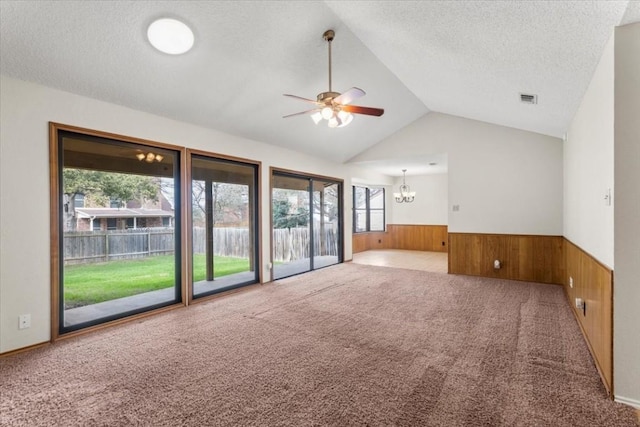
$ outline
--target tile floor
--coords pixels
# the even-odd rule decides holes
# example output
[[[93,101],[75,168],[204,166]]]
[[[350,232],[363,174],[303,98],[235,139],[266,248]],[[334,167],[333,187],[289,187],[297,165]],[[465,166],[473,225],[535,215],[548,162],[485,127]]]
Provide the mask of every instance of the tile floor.
[[[354,254],[352,262],[360,264],[382,266],[407,269],[428,271],[442,273],[448,273],[448,254],[440,252],[410,251],[411,250],[371,250]]]

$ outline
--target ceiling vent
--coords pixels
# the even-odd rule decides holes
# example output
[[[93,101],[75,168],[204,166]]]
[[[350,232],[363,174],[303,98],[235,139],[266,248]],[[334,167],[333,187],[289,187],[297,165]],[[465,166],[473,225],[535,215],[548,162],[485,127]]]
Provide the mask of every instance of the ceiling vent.
[[[537,95],[520,93],[520,99],[522,103],[529,104],[537,104]]]

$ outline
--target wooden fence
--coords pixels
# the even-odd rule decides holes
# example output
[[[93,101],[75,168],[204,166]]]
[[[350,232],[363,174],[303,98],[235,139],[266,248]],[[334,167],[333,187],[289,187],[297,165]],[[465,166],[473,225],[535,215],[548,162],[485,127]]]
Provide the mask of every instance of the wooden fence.
[[[155,255],[170,254],[174,252],[174,229],[132,229],[130,230],[68,232],[64,233],[63,245],[65,265],[76,264],[138,258]]]
[[[274,261],[279,262],[287,262],[310,257],[310,234],[308,228],[292,228],[290,229],[277,229],[273,230],[273,239]],[[314,229],[314,252],[315,256],[329,255],[338,256],[338,241],[336,232],[332,229],[328,227],[323,234],[318,229]]]
[[[173,254],[175,242],[174,229],[166,229],[146,229],[102,231],[70,232],[64,233],[64,260],[66,265],[139,258],[156,255]],[[286,262],[309,257],[310,237],[309,228],[293,228],[289,229],[275,229],[273,235],[274,261]],[[226,228],[214,228],[214,255],[243,258],[250,258],[251,242],[248,228]],[[338,256],[338,242],[337,233],[331,228],[327,228],[323,234],[314,229],[314,254]],[[206,233],[204,228],[196,226],[193,230],[193,253],[205,253]]]

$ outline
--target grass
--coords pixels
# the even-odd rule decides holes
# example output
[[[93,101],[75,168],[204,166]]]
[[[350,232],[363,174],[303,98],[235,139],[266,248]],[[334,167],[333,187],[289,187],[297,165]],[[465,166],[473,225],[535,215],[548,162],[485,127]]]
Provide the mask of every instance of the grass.
[[[113,261],[106,263],[87,264],[66,266],[64,270],[64,288],[65,308],[72,308],[101,302],[175,286],[175,258],[171,255],[165,256],[156,256],[132,260]],[[249,270],[249,260],[240,258],[220,257],[215,256],[214,261],[214,278]],[[194,260],[193,273],[194,281],[205,280],[206,270],[204,254],[194,254]]]

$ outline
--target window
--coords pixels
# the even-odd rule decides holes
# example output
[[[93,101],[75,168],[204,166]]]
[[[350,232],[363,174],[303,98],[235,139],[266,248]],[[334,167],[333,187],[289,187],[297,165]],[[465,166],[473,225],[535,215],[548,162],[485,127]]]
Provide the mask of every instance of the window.
[[[52,124],[52,196],[52,245],[56,256],[52,256],[52,297],[57,307],[52,314],[54,326],[54,339],[60,335],[154,309],[179,303],[182,299],[181,276],[180,215],[180,165],[181,153],[180,148],[166,145],[159,146],[129,138]],[[136,219],[123,217],[122,209],[129,203],[160,210],[167,202],[176,208],[174,227],[136,230]],[[153,150],[161,159],[150,162],[141,160],[138,155]],[[147,225],[153,218],[138,218],[138,227]],[[76,209],[80,194],[83,198],[85,207]]]
[[[385,227],[385,193],[384,188],[373,188],[358,186],[353,186],[353,233],[376,231],[384,231]]]
[[[74,198],[74,207],[77,208],[84,208],[85,203],[85,199],[84,194],[76,194]]]

